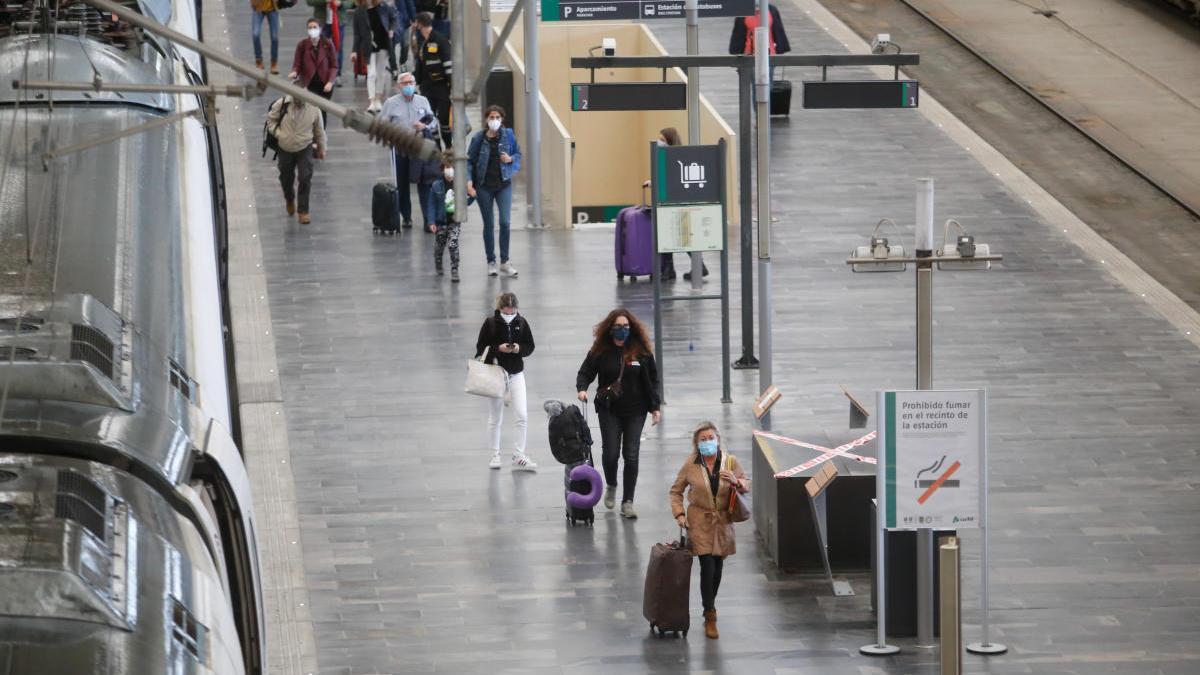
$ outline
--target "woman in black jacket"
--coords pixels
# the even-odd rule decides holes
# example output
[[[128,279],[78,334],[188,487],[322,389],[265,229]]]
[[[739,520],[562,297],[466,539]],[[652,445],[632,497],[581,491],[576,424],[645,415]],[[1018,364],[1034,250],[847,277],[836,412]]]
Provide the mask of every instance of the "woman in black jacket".
[[[598,379],[595,401],[602,438],[602,460],[606,483],[604,502],[607,508],[614,509],[618,459],[624,457],[623,488],[621,516],[631,519],[638,518],[633,506],[638,469],[640,438],[647,414],[652,415],[652,424],[657,425],[661,419],[657,369],[645,328],[628,310],[621,308],[610,312],[594,329],[594,342],[578,371],[576,382],[579,400],[586,403],[588,397],[587,390],[593,379]]]
[[[489,466],[493,469],[501,469],[500,442],[505,398],[509,399],[515,414],[517,433],[511,461],[513,470],[536,471],[537,465],[525,453],[528,426],[526,389],[523,360],[532,354],[535,347],[531,329],[524,317],[517,312],[518,300],[514,293],[507,292],[498,296],[495,313],[482,323],[476,346],[476,359],[487,350],[486,362],[500,365],[508,374],[505,397],[489,399],[488,437],[492,455]]]

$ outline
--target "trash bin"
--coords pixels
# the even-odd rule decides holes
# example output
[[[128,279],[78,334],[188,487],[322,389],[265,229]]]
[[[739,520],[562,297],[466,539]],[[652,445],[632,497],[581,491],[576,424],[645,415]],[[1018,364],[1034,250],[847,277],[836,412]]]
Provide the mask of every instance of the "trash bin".
[[[517,121],[514,115],[514,78],[512,70],[502,66],[492,67],[487,81],[484,94],[486,105],[498,105],[505,109],[506,115],[506,124],[517,131]]]

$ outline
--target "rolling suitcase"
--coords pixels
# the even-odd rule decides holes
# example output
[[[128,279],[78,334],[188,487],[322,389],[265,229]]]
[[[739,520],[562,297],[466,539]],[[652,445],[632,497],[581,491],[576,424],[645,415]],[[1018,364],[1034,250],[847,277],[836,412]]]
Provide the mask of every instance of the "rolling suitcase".
[[[693,558],[682,530],[679,541],[667,543],[657,543],[652,548],[645,581],[643,601],[643,615],[650,624],[650,629],[661,637],[670,631],[679,634],[686,638],[690,625],[689,596]]]
[[[373,228],[373,232],[377,234],[386,234],[393,235],[399,233],[400,223],[397,203],[398,197],[398,191],[395,183],[389,180],[379,180],[372,190],[372,205],[371,209]]]
[[[627,274],[633,282],[639,276],[649,276],[653,274],[654,266],[652,220],[650,208],[642,206],[634,206],[623,209],[618,213],[615,236],[615,264],[618,280],[622,280]]]
[[[771,84],[769,104],[769,114],[772,116],[788,116],[790,112],[790,108],[792,97],[792,82],[785,80],[774,80]]]

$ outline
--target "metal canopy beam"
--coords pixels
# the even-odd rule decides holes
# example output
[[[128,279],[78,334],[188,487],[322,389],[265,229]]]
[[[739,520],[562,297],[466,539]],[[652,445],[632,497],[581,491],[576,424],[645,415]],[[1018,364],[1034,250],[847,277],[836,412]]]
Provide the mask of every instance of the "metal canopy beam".
[[[754,68],[754,57],[750,55],[684,55],[680,56],[622,56],[600,57],[573,57],[570,64],[572,68],[588,69],[607,68],[694,68],[711,67]],[[902,66],[919,65],[920,54],[902,53],[898,54],[847,54],[771,55],[770,60],[771,65],[801,67],[871,66]]]

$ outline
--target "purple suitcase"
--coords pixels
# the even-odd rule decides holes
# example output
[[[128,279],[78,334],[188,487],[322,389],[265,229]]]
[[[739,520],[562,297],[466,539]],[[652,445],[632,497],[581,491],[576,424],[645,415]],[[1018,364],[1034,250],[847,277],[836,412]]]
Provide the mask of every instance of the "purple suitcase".
[[[618,213],[615,237],[615,266],[619,281],[627,274],[634,282],[638,276],[650,276],[654,270],[652,220],[650,208],[641,206],[634,206],[623,209]]]

